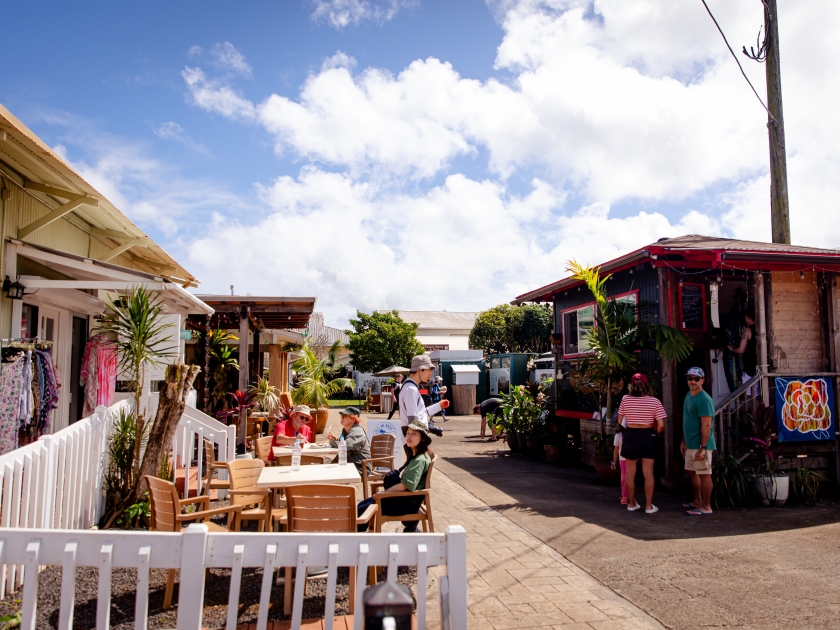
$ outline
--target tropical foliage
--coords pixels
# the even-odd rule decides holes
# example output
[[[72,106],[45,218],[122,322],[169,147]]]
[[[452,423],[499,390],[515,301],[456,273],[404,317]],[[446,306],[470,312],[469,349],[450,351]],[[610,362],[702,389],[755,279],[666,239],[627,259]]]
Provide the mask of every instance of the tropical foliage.
[[[270,384],[267,378],[262,377],[258,380],[257,384],[253,386],[249,389],[249,393],[260,408],[267,413],[271,413],[280,403],[277,387]]]
[[[223,329],[214,329],[209,332],[208,341],[210,358],[209,371],[209,386],[211,402],[210,408],[215,410],[224,405],[227,392],[226,382],[228,372],[233,369],[238,371],[239,367],[235,354],[237,348],[229,346],[227,341],[237,341],[238,337]]]
[[[305,345],[301,350],[302,356],[291,365],[296,374],[297,386],[291,390],[292,398],[295,404],[305,404],[312,408],[329,407],[328,398],[342,391],[346,388],[355,388],[355,383],[352,379],[344,378],[327,379],[333,367],[337,350],[341,345],[341,341],[336,341],[323,358],[319,359],[311,347]]]
[[[412,357],[424,353],[425,349],[416,339],[418,324],[405,322],[400,317],[396,310],[390,312],[366,314],[357,310],[357,318],[349,320],[353,329],[345,331],[350,339],[347,346],[351,352],[351,361],[356,370],[372,373],[394,364],[408,366]]]
[[[575,376],[578,383],[592,390],[598,401],[598,408],[607,407],[606,416],[601,418],[601,435],[605,434],[605,418],[611,417],[613,409],[613,398],[629,380],[630,376],[639,369],[637,352],[641,350],[652,350],[658,352],[665,361],[678,361],[687,357],[693,348],[689,338],[676,328],[650,322],[646,304],[635,304],[608,298],[606,285],[611,275],[601,275],[599,267],[584,266],[572,260],[567,267],[573,277],[584,282],[596,300],[595,317],[595,326],[588,331],[587,338],[590,354],[581,363]]]
[[[536,435],[544,432],[547,408],[549,401],[543,390],[551,384],[543,382],[541,383],[530,383],[526,386],[512,387],[509,393],[502,393],[498,396],[502,401],[498,412],[492,416],[488,416],[488,424],[494,429],[498,427],[504,430],[518,431]]]
[[[551,346],[551,335],[553,320],[552,311],[549,305],[526,304],[518,307],[507,304],[501,304],[480,313],[470,333],[469,340],[469,348],[484,351],[485,355],[514,352],[539,353],[549,352]]]

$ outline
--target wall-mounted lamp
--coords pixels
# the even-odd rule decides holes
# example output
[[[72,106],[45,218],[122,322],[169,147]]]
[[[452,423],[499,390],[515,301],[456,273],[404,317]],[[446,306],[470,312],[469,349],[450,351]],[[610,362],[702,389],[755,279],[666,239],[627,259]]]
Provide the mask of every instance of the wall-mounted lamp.
[[[12,282],[10,281],[9,276],[6,276],[2,288],[6,293],[8,298],[14,300],[19,300],[23,298],[25,286],[16,281]]]

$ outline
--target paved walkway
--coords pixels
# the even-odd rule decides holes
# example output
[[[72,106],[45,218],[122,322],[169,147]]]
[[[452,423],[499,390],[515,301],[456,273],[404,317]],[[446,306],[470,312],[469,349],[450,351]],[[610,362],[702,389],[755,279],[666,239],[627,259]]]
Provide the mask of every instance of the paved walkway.
[[[471,494],[437,469],[434,474],[433,516],[436,530],[441,532],[449,524],[460,524],[468,531],[468,591],[469,625],[473,629],[554,628],[568,630],[610,630],[663,628],[660,624],[633,605],[592,578],[584,571],[564,558],[550,547]],[[436,591],[437,579],[430,580],[435,599],[429,602],[430,607],[437,606]],[[443,573],[442,567],[430,570],[431,575]]]

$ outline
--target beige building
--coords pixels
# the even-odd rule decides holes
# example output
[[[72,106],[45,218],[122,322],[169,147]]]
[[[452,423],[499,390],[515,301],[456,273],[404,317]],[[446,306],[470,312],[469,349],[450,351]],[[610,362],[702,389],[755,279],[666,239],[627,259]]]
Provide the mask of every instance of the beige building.
[[[184,343],[179,332],[188,313],[212,314],[213,310],[186,290],[197,285],[197,280],[4,107],[0,106],[0,277],[7,278],[0,302],[0,336],[5,344],[13,340],[38,338],[52,343],[52,353],[60,382],[59,403],[49,426],[53,432],[80,418],[83,391],[78,383],[83,353],[96,317],[105,311],[105,301],[134,286],[141,285],[161,296],[168,322],[173,325],[173,361],[183,357]],[[160,369],[148,376],[151,381],[162,378]],[[22,286],[22,298],[10,299]]]
[[[407,322],[419,324],[416,338],[425,347],[427,352],[438,350],[469,350],[468,341],[469,335],[479,314],[478,312],[422,311],[398,310],[400,317]]]

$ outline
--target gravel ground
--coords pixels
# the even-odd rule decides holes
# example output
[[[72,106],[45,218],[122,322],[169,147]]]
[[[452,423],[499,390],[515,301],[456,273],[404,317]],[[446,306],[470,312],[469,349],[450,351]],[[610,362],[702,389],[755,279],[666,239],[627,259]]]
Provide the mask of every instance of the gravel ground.
[[[112,572],[111,627],[115,630],[130,630],[134,628],[135,589],[137,573],[135,569],[115,568]],[[76,573],[76,598],[73,627],[77,630],[95,629],[96,616],[98,581],[98,567],[79,567]],[[211,569],[205,584],[204,626],[210,628],[225,628],[230,579],[230,569]],[[36,628],[58,628],[62,568],[53,565],[40,573]],[[167,570],[153,569],[150,573],[149,608],[149,630],[175,628],[177,616],[178,583],[176,578],[172,608],[166,611],[162,608],[167,575]],[[263,572],[261,568],[243,569],[239,602],[238,623],[256,622]],[[327,579],[323,577],[310,580],[304,603],[303,618],[323,618]],[[349,568],[339,568],[336,595],[336,615],[348,615]],[[284,586],[275,583],[272,588],[269,620],[284,620],[283,609]],[[16,593],[0,601],[0,617],[15,613],[21,609],[22,589]],[[399,567],[398,582],[410,587],[416,585],[416,567]],[[242,531],[256,531],[256,522],[245,522]],[[226,506],[228,502],[213,501],[211,507]],[[282,575],[283,569],[276,569],[275,577]],[[215,522],[225,524],[223,518]]]
[[[130,630],[134,628],[136,569],[113,569],[112,574],[111,626],[114,630]],[[94,567],[80,567],[76,573],[76,604],[74,612],[74,628],[78,630],[95,629],[96,623],[98,569]],[[36,628],[58,628],[61,583],[61,567],[49,567],[40,574]],[[205,593],[204,625],[209,628],[223,628],[226,621],[230,571],[213,569],[206,582]],[[167,574],[166,570],[152,570],[150,578],[150,606],[149,629],[172,628],[176,627],[178,586],[176,582],[172,608],[165,612],[162,608]],[[242,577],[238,623],[256,622],[263,569],[244,569]],[[323,618],[325,600],[326,578],[310,580],[307,596],[304,601],[303,618]],[[336,595],[336,615],[348,615],[348,568],[339,568]],[[285,586],[275,584],[272,589],[269,620],[289,619],[281,613]],[[20,592],[0,602],[0,615],[13,614],[20,609]],[[398,582],[410,587],[416,583],[416,567],[400,567]]]

